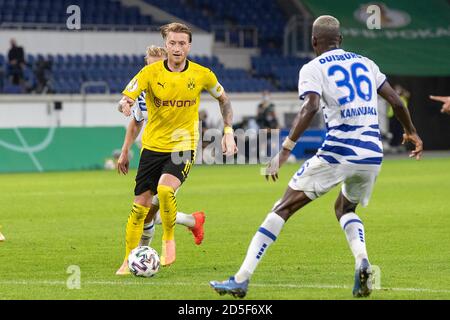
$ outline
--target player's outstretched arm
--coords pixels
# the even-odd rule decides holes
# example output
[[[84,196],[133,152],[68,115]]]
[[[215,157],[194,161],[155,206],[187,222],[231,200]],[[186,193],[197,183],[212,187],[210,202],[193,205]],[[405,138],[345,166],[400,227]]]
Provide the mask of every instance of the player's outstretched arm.
[[[433,100],[438,101],[443,103],[441,111],[441,113],[446,113],[450,115],[450,96],[436,96],[430,95],[429,98]]]
[[[127,128],[120,156],[118,160],[118,165],[117,169],[119,174],[121,173],[125,175],[128,173],[129,167],[129,157],[128,157],[130,149],[140,132],[142,127],[143,121],[139,122],[132,118],[130,121]]]
[[[131,115],[131,109],[134,104],[135,100],[134,100],[129,97],[125,95],[124,94],[119,102],[118,111],[122,113],[127,117]]]
[[[238,150],[235,142],[232,127],[233,113],[230,100],[227,95],[225,90],[218,99],[220,108],[224,123],[224,135],[222,141],[222,150],[224,155],[229,156],[235,154]]]
[[[420,137],[419,137],[413,124],[408,110],[396,92],[392,88],[388,82],[386,81],[377,92],[392,106],[395,115],[402,125],[404,130],[403,139],[402,145],[407,142],[411,142],[416,148],[410,153],[410,157],[415,157],[418,161],[422,155],[423,149],[423,143]]]
[[[315,115],[319,109],[320,96],[316,93],[308,93],[305,98],[304,102],[294,121],[294,123],[287,138],[283,143],[283,147],[280,151],[270,162],[266,170],[266,179],[269,180],[269,175],[275,182],[278,178],[278,169],[285,163],[294,147],[296,142],[304,132],[310,125]]]

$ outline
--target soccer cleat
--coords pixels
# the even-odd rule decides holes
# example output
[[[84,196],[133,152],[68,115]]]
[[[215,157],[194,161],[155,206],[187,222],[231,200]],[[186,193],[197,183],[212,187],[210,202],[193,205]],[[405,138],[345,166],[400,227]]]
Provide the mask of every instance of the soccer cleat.
[[[355,281],[353,291],[353,297],[368,297],[372,291],[372,270],[370,264],[367,259],[363,259],[359,267],[355,272]]]
[[[125,260],[121,266],[116,272],[116,275],[127,275],[131,274],[131,273],[128,266],[128,260]]]
[[[211,281],[209,284],[215,291],[221,295],[227,294],[227,293],[233,296],[233,297],[244,298],[246,295],[248,288],[249,280],[247,280],[241,283],[236,282],[234,278],[235,277],[230,277],[229,279],[222,282],[215,281]]]
[[[176,258],[176,251],[175,240],[163,240],[162,243],[161,259],[160,260],[162,266],[168,266],[174,263]]]
[[[204,226],[206,215],[202,212],[196,212],[192,213],[192,215],[195,219],[195,223],[194,227],[190,228],[188,228],[192,233],[194,237],[194,240],[196,245],[200,245],[202,243],[204,236],[204,231],[203,224]]]

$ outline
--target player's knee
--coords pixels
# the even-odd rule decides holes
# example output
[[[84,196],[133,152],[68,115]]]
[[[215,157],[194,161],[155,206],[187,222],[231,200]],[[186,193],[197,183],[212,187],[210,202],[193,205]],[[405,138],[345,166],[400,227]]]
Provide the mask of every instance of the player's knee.
[[[136,204],[149,208],[151,207],[151,195],[148,193],[146,192],[139,195],[135,196],[134,201]]]

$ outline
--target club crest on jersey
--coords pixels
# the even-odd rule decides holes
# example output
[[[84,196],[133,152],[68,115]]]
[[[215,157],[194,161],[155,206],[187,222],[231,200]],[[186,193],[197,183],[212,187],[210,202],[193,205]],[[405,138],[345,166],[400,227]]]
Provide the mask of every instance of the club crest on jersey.
[[[127,89],[129,92],[133,92],[137,90],[138,84],[138,80],[136,79],[132,79],[134,80],[131,80],[127,87]]]
[[[188,81],[188,82],[187,86],[189,90],[193,90],[195,87],[196,86],[193,78],[189,78]]]

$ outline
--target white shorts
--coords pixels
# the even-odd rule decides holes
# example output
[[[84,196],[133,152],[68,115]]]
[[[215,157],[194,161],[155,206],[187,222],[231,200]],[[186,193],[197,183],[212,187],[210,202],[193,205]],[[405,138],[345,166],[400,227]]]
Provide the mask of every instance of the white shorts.
[[[344,196],[351,202],[356,204],[360,203],[364,208],[368,204],[380,167],[374,167],[370,170],[366,169],[361,169],[354,166],[338,164],[330,164],[322,161],[316,155],[304,162],[302,166],[293,176],[288,184],[291,189],[304,192],[309,199],[313,200],[325,194],[339,183],[343,182],[341,190]]]

